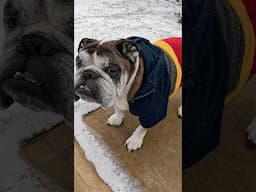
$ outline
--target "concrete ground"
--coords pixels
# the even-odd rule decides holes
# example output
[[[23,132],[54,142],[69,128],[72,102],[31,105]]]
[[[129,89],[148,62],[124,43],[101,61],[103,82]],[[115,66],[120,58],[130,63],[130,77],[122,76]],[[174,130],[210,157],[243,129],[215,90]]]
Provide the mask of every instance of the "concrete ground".
[[[111,192],[110,188],[100,179],[96,173],[95,168],[91,164],[85,157],[83,152],[76,141],[73,145],[73,129],[68,126],[64,122],[52,128],[49,132],[44,133],[39,136],[34,138],[23,146],[22,152],[23,158],[30,163],[35,170],[47,176],[51,183],[60,187],[66,191],[87,192]],[[74,157],[73,154],[73,146],[74,148]],[[44,181],[41,182],[43,185]]]
[[[256,150],[247,149],[245,139],[245,131],[250,121],[256,113],[256,99],[255,95],[256,85],[256,77],[248,85],[238,99],[227,106],[225,111],[220,144],[217,149],[210,153],[198,163],[183,173],[183,191],[196,192],[211,192],[222,191],[245,192],[252,192],[256,191],[256,185],[255,181],[256,175]],[[105,111],[101,109],[87,115],[84,119],[97,133],[101,134],[105,141],[110,147],[125,167],[129,170],[130,174],[139,179],[142,184],[151,191],[181,191],[181,174],[180,170],[181,152],[181,122],[176,116],[176,109],[180,101],[176,99],[169,107],[169,114],[168,118],[146,136],[144,145],[142,149],[132,153],[128,153],[123,144],[125,140],[131,133],[134,128],[137,124],[137,120],[130,116],[126,118],[124,124],[118,128],[112,128],[105,125],[105,121],[112,111]],[[24,157],[30,161],[34,167],[52,178],[53,182],[58,184],[69,191],[72,187],[68,181],[69,175],[73,176],[72,161],[64,154],[73,149],[70,145],[69,135],[74,131],[64,124],[60,124],[48,132],[34,139],[24,147]],[[75,172],[75,192],[81,192],[111,191],[107,185],[98,177],[94,168],[86,159],[79,145],[75,141],[74,148]],[[64,147],[61,148],[53,146],[57,144]],[[59,163],[63,162],[64,166]],[[61,173],[62,177],[58,177]]]
[[[256,150],[247,149],[245,139],[245,131],[250,121],[256,113],[256,99],[255,95],[256,85],[256,77],[248,85],[238,99],[227,106],[225,111],[220,144],[217,149],[210,153],[198,163],[183,173],[183,191],[198,192],[214,192],[219,191],[248,192],[252,192],[256,191],[256,185],[255,181],[256,175]],[[105,121],[112,111],[105,111],[101,109],[87,115],[84,119],[97,133],[101,134],[104,140],[111,148],[125,168],[144,185],[150,191],[181,191],[181,174],[180,170],[181,152],[181,122],[176,116],[176,111],[179,101],[175,101],[169,105],[169,117],[147,135],[142,149],[132,153],[128,153],[123,144],[125,140],[131,133],[134,128],[137,124],[137,120],[130,116],[126,118],[124,124],[118,128],[112,128],[105,125]],[[24,157],[29,160],[36,169],[50,176],[54,182],[62,186],[69,191],[72,187],[68,181],[69,176],[73,176],[72,160],[67,157],[68,150],[72,150],[73,145],[69,138],[73,130],[69,128],[64,123],[54,128],[50,131],[34,139],[28,144],[24,146]],[[94,192],[99,191],[111,191],[105,183],[98,177],[94,168],[85,158],[84,154],[77,143],[74,144],[75,172],[75,192],[86,191]],[[53,147],[57,145],[62,147]]]
[[[146,191],[171,192],[181,192],[181,120],[177,118],[177,109],[180,103],[180,97],[169,103],[168,112],[167,118],[157,125],[156,127],[149,131],[145,138],[143,146],[140,150],[130,153],[127,150],[124,145],[125,140],[130,136],[133,130],[137,127],[138,123],[137,119],[128,113],[124,122],[119,128],[110,127],[106,125],[106,119],[114,112],[111,110],[98,109],[84,117],[84,120],[88,126],[92,128],[98,134],[103,138],[104,142],[109,146],[111,150],[118,159],[124,168],[128,171],[131,176],[135,177],[146,190]],[[97,186],[99,182],[98,180],[88,181],[85,174],[81,179],[76,179],[75,183],[82,185],[81,183],[89,182],[87,186]],[[76,145],[77,149],[78,151],[80,147]],[[75,167],[80,166],[75,163]],[[91,187],[91,191],[96,191]]]
[[[64,123],[60,123],[51,129],[47,132],[41,134],[33,139],[23,146],[21,152],[24,159],[32,166],[33,170],[42,174],[40,175],[48,177],[46,182],[43,177],[38,178],[43,186],[47,182],[47,187],[49,182],[53,185],[60,187],[65,191],[73,191],[73,167],[74,163],[73,150],[73,129]]]

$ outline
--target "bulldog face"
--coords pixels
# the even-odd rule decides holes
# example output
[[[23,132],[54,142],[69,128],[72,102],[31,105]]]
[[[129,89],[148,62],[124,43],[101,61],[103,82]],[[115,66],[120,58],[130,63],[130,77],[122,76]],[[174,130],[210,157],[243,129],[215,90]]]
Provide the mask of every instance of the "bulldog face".
[[[75,91],[76,96],[88,101],[99,103],[104,107],[111,107],[118,101],[127,108],[127,96],[134,82],[136,76],[139,68],[140,59],[139,58],[139,53],[135,45],[131,42],[125,39],[113,41],[100,42],[99,40],[85,38],[81,40],[78,50],[78,55],[76,59]]]
[[[72,121],[73,111],[73,99],[72,95],[73,85],[73,1],[69,0],[62,1],[56,0],[7,0],[4,9],[4,21],[5,41],[0,63],[0,107],[4,109],[8,107],[15,101],[34,109],[39,110],[48,110],[62,113],[68,120]]]

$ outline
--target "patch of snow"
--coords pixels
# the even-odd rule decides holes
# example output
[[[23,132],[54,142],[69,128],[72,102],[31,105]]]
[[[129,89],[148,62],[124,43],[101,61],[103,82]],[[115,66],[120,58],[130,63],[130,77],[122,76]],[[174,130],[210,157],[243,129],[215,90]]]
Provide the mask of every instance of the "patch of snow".
[[[48,179],[42,174],[32,169],[31,165],[22,158],[20,152],[22,142],[26,139],[31,138],[34,136],[33,134],[39,133],[52,127],[61,121],[61,117],[48,113],[39,112],[37,113],[30,110],[16,103],[7,110],[5,111],[0,111],[0,151],[1,157],[0,170],[0,191],[16,192],[23,191],[36,191],[43,192],[50,191],[57,186],[46,185]],[[54,191],[60,191],[59,189]]]
[[[123,169],[114,155],[104,142],[102,141],[102,137],[94,132],[93,130],[87,127],[82,119],[84,115],[98,108],[100,106],[90,103],[79,100],[75,105],[75,137],[81,147],[84,151],[86,156],[89,161],[93,162],[94,165],[98,174],[111,188],[115,192],[141,192],[145,190],[141,187],[138,181],[131,177],[129,175],[126,170]]]
[[[100,39],[110,39],[125,38],[131,36],[141,36],[150,40],[153,41],[168,37],[181,36],[182,34],[182,27],[179,22],[181,14],[181,2],[177,2],[176,0],[138,0],[134,1],[128,0],[75,0],[75,46],[76,48],[80,40],[84,37]]]

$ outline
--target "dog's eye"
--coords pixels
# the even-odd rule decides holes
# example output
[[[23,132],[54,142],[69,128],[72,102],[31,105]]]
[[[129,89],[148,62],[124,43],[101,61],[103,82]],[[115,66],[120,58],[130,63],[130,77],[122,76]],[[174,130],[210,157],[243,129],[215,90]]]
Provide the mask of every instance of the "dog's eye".
[[[121,69],[118,65],[114,64],[109,65],[111,66],[106,67],[104,71],[109,74],[112,78],[116,79],[120,79],[119,78],[121,74]]]
[[[111,65],[104,70],[109,73],[114,73],[118,72],[120,68],[116,65]]]
[[[114,73],[118,72],[119,69],[116,67],[112,67],[108,68],[108,70],[109,73]]]

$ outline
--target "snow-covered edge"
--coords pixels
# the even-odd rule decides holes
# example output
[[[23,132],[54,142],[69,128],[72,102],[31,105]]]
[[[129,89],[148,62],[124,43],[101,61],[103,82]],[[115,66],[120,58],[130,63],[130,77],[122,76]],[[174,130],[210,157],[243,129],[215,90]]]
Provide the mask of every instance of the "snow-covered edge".
[[[96,169],[97,174],[101,177],[106,184],[111,188],[113,192],[141,192],[145,190],[143,188],[136,179],[130,176],[126,170],[124,170],[113,153],[112,152],[103,141],[101,136],[96,133],[90,128],[88,127],[82,119],[83,116],[88,113],[97,109],[99,105],[88,103],[83,101],[79,101],[75,104],[74,123],[75,138],[80,145],[84,152],[87,159],[93,164]]]
[[[47,175],[34,168],[30,161],[23,156],[22,155],[22,142],[26,139],[32,138],[34,134],[43,132],[49,129],[54,126],[61,121],[62,121],[62,117],[48,113],[44,112],[35,112],[28,109],[24,107],[19,104],[15,103],[8,110],[4,111],[0,111],[0,154],[5,154],[1,156],[1,161],[5,163],[0,164],[0,191],[16,192],[17,191],[31,191],[46,192],[54,190],[55,192],[63,190],[51,182]]]

